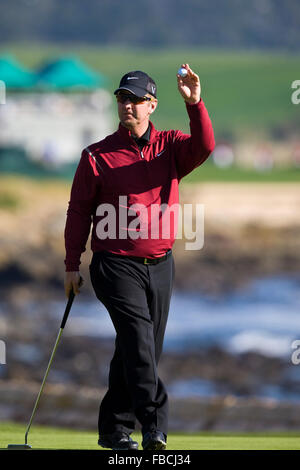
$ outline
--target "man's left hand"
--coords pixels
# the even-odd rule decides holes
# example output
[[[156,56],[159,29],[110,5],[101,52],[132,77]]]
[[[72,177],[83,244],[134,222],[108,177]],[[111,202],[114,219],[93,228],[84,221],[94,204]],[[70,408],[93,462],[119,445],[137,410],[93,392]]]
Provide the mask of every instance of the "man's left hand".
[[[192,71],[188,64],[182,64],[181,67],[187,69],[187,77],[182,77],[177,74],[178,89],[180,93],[186,102],[190,104],[197,104],[200,100],[201,92],[201,88],[199,76]]]

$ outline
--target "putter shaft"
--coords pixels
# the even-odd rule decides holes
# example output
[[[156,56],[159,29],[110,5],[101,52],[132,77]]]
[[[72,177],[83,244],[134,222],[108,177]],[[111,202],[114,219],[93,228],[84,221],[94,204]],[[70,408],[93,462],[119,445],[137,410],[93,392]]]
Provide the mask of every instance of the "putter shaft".
[[[25,435],[25,445],[27,445],[27,439],[28,435],[33,419],[34,415],[42,393],[44,388],[45,383],[58,345],[64,328],[71,308],[75,295],[72,289],[69,295],[68,301],[65,310],[63,318],[60,327],[50,359],[43,379],[38,395],[36,399],[34,407],[27,427]],[[80,286],[82,283],[82,278],[80,278]]]
[[[47,367],[41,386],[34,406],[25,434],[25,444],[27,444],[27,438],[32,422],[35,412],[41,396],[51,365],[57,348],[64,328],[60,328],[54,347]]]

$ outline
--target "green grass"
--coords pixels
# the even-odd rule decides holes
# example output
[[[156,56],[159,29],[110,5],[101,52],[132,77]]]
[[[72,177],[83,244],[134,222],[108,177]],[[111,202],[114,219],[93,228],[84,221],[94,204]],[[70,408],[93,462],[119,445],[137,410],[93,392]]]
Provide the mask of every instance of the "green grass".
[[[244,51],[236,52],[209,50],[193,48],[185,49],[136,49],[105,47],[96,47],[81,45],[53,45],[28,43],[4,45],[0,46],[0,54],[9,53],[29,68],[36,68],[45,60],[64,55],[75,55],[108,78],[108,89],[112,93],[118,84],[121,76],[128,70],[141,69],[153,76],[157,82],[159,103],[158,108],[153,117],[154,124],[160,129],[179,129],[189,132],[187,115],[181,97],[177,91],[176,76],[177,67],[183,62],[188,62],[200,76],[202,87],[202,94],[212,120],[217,141],[226,138],[235,141],[243,140],[261,142],[267,139],[285,138],[290,131],[296,135],[300,126],[300,105],[293,105],[291,101],[291,83],[300,77],[299,55],[294,55],[254,51]],[[270,171],[260,173],[254,170],[234,167],[223,169],[217,168],[209,161],[183,179],[184,183],[208,181],[249,182],[294,182],[300,180],[300,169],[275,167]],[[12,205],[15,201],[3,200],[2,205]],[[117,124],[117,113],[114,113],[115,127]]]
[[[300,450],[300,432],[288,432],[242,433],[225,433],[204,432],[200,433],[170,433],[168,437],[168,443],[167,450]],[[36,450],[46,449],[89,450],[104,450],[97,445],[97,432],[83,431],[76,431],[67,429],[46,427],[33,424],[29,434],[28,443]],[[6,449],[8,444],[23,444],[26,425],[11,423],[0,423],[0,449]],[[139,442],[141,449],[141,437],[140,433],[135,433],[131,436]]]
[[[44,44],[13,44],[1,46],[0,53],[10,53],[28,67],[37,67],[43,60],[67,54],[80,57],[83,61],[103,74],[109,79],[109,90],[113,92],[123,74],[130,70],[143,69],[157,81],[158,89],[159,106],[152,119],[158,128],[173,128],[188,131],[188,124],[184,107],[176,85],[176,72],[179,65],[187,61],[199,75],[201,80],[203,97],[212,119],[216,135],[232,135],[237,138],[262,136],[266,131],[276,133],[291,127],[296,131],[300,124],[300,106],[291,104],[291,83],[300,77],[299,56],[279,53],[242,51],[238,52],[206,50],[197,48],[181,49],[133,49],[71,45],[52,46]]]
[[[251,182],[256,183],[263,182],[261,183],[271,182],[300,182],[300,168],[286,167],[288,168],[274,168],[268,171],[259,172],[253,169],[247,169],[235,166],[224,168],[218,168],[208,160],[208,161],[183,178],[182,182],[187,183],[216,182]]]
[[[11,194],[7,192],[0,191],[0,209],[14,210],[15,209],[19,207],[20,203],[19,199],[12,194]]]

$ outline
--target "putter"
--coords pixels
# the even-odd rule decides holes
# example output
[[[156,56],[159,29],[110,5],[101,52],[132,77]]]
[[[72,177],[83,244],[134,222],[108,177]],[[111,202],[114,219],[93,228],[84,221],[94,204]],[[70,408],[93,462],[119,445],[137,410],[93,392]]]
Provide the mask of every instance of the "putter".
[[[33,410],[25,433],[25,444],[9,444],[6,449],[17,450],[25,450],[30,449],[33,447],[27,443],[28,434],[36,411],[46,380],[56,351],[64,328],[75,296],[74,292],[72,287],[70,292],[68,300],[60,327],[51,356],[43,379]],[[81,286],[83,281],[80,276],[79,286]]]

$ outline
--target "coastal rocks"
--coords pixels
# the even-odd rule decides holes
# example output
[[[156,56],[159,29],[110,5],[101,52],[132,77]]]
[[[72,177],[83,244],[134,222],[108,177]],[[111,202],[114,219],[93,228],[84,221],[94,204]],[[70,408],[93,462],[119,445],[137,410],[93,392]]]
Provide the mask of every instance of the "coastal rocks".
[[[219,347],[200,344],[197,348],[163,352],[159,365],[159,374],[166,385],[170,400],[170,430],[198,431],[203,430],[247,430],[300,429],[300,402],[294,398],[300,395],[300,368],[279,357],[269,357],[253,352],[234,354]],[[24,422],[28,420],[48,363],[58,329],[59,318],[49,311],[47,302],[34,302],[26,289],[20,287],[13,303],[1,303],[1,331],[4,335],[6,346],[6,364],[0,366],[0,419]],[[37,412],[36,421],[41,424],[96,429],[99,403],[107,388],[109,366],[114,350],[114,337],[87,336],[71,331],[74,323],[70,321],[65,330],[50,371],[43,396]]]
[[[259,353],[251,352],[236,355],[215,346],[199,347],[193,350],[164,351],[159,366],[159,374],[166,385],[170,399],[170,430],[230,430],[300,429],[300,402],[294,399],[289,402],[289,397],[300,397],[300,368],[279,357],[267,357]],[[109,366],[114,350],[114,338],[95,337],[73,334],[71,326],[64,331],[63,339],[57,350],[37,415],[37,423],[95,429],[99,403],[107,388]],[[7,354],[7,364],[0,366],[0,419],[27,422],[47,366],[56,335],[57,323],[47,310],[31,306],[30,311],[17,309],[16,304],[10,309],[6,304],[6,315],[1,317],[1,325],[5,334]]]
[[[182,431],[191,432],[212,430],[217,431],[267,431],[300,430],[300,404],[282,403],[271,400],[252,398],[239,398],[229,395],[224,397],[179,399],[170,396],[170,410],[169,427],[170,431]],[[35,416],[35,423],[59,427],[71,427],[79,429],[90,429],[95,431],[95,440],[97,436],[97,424],[99,404],[105,393],[105,389],[98,389],[66,385],[53,385],[46,385]],[[39,390],[39,384],[20,381],[6,381],[0,380],[0,419],[16,421],[26,423],[30,417],[33,405]],[[140,429],[139,422],[136,429]],[[35,432],[33,427],[31,432]]]
[[[189,382],[193,384],[193,379],[197,378],[207,384],[214,384],[210,388],[212,393],[224,396],[229,395],[244,397],[259,395],[261,391],[267,386],[273,386],[280,387],[284,390],[287,385],[285,382],[286,378],[285,373],[287,366],[285,362],[278,358],[272,358],[253,352],[235,355],[216,347],[210,347],[206,348],[200,348],[196,351],[190,351],[184,354],[172,353],[165,353],[161,359],[160,368],[163,380],[170,385],[183,380],[188,386]],[[296,383],[294,383],[294,391],[298,391]],[[291,390],[291,385],[289,381],[288,389]],[[189,393],[187,387],[186,392]],[[300,382],[297,382],[299,387]]]
[[[96,428],[96,423],[100,397],[103,395],[103,391],[90,388],[58,384],[53,385],[48,383],[45,387],[38,408],[36,415],[35,422],[55,426],[62,426],[83,428]],[[1,420],[8,420],[24,422],[28,422],[37,396],[40,388],[40,383],[17,380],[8,381],[0,380],[0,414]]]
[[[199,251],[185,251],[185,240],[177,240],[174,247],[174,252],[176,271],[175,283],[177,289],[196,291],[207,294],[218,296],[245,286],[254,279],[268,276],[285,274],[290,275],[298,274],[300,270],[300,225],[289,227],[272,228],[261,225],[245,225],[234,229],[229,233],[209,226],[209,220],[206,225],[205,242],[203,249]]]
[[[230,396],[206,399],[200,398],[192,398],[188,400],[181,399],[171,400],[170,406],[172,410],[170,418],[170,427],[175,430],[196,431],[208,430],[221,431],[265,431],[296,430],[300,430],[300,405],[288,403],[281,403],[271,400],[252,398],[247,399]]]

